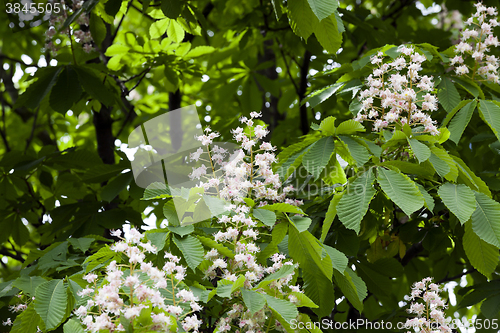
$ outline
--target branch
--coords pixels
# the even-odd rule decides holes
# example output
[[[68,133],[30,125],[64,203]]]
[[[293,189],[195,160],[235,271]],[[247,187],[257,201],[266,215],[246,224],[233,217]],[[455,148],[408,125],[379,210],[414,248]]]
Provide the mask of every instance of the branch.
[[[284,53],[282,49],[280,49],[281,55],[282,53],[283,60],[285,64],[288,75],[289,76],[292,83],[296,91],[297,95],[301,94],[300,93],[299,88],[295,82],[291,74],[289,65],[288,64],[286,60],[286,58]],[[279,44],[279,41],[278,42]]]
[[[143,72],[142,76],[130,90],[128,90],[128,94],[127,95],[137,87],[145,77],[147,73],[151,70],[151,67],[149,67],[144,71]]]
[[[0,254],[7,256],[13,259],[21,262],[24,263],[25,259],[23,258],[22,257],[18,252],[14,250],[16,253],[14,254],[10,252],[6,249],[0,249]]]
[[[422,242],[420,242],[413,244],[408,250],[403,258],[402,257],[401,264],[404,266],[406,266],[413,258],[417,256],[417,254],[423,251],[423,247]]]
[[[37,107],[37,110],[35,111],[33,123],[30,135],[28,139],[27,140],[24,152],[26,153],[27,150],[33,139],[34,134],[36,126],[37,120],[38,115],[40,107]]]
[[[447,282],[453,281],[460,278],[465,275],[467,275],[473,273],[477,271],[476,269],[469,269],[471,270],[467,270],[467,271],[452,277],[447,278],[449,277],[444,278],[439,281],[435,282],[438,284],[441,284]]]
[[[10,147],[8,143],[6,132],[5,113],[5,105],[3,97],[2,100],[2,117],[3,129],[0,129],[0,134],[4,142],[6,149],[7,152],[10,152]]]
[[[0,59],[4,59],[12,61],[20,64],[26,67],[32,67],[39,68],[39,66],[35,64],[30,65],[25,63],[24,61],[12,58],[8,56],[1,54],[0,55]]]
[[[300,69],[300,78],[301,80],[299,86],[299,103],[301,103],[305,96],[307,88],[307,77],[309,70],[309,66],[310,62],[311,54],[307,49],[304,54],[304,59],[302,65]],[[307,113],[307,108],[306,104],[300,105],[300,109],[301,129],[304,135],[308,133],[309,129]]]

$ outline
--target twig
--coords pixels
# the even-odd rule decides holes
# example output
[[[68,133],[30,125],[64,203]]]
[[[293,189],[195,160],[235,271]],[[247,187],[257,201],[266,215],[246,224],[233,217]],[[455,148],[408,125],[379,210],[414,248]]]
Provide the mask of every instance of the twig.
[[[0,59],[6,59],[11,61],[16,62],[27,67],[32,67],[39,68],[39,66],[35,64],[29,65],[24,62],[24,61],[9,57],[5,55],[1,54],[0,55]]]
[[[146,75],[151,69],[151,67],[148,68],[148,69],[144,71],[142,76],[133,87],[129,90],[128,89],[128,93],[127,95],[132,91],[139,85]]]
[[[295,88],[297,94],[299,94],[299,89],[292,76],[290,70],[290,68],[286,60],[285,54],[284,53],[282,49],[280,49],[281,55],[282,53],[283,60],[285,64],[288,75],[289,76],[292,83]],[[279,41],[278,42],[279,44]]]
[[[26,153],[27,150],[30,144],[33,139],[34,133],[36,126],[37,119],[40,107],[38,106],[35,112],[34,117],[33,123],[30,135],[28,139],[27,140],[24,152]]]
[[[449,277],[444,278],[437,282],[435,283],[440,284],[447,282],[448,282],[461,278],[461,277],[472,273],[478,271],[475,269],[469,269],[471,270],[467,270],[467,271],[452,277],[447,278]]]

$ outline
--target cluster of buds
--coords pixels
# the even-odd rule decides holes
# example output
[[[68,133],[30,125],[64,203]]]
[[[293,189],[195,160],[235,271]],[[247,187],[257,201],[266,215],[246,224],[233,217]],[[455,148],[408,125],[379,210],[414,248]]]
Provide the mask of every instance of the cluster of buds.
[[[58,48],[54,42],[54,40],[61,36],[58,34],[62,34],[74,39],[78,43],[82,45],[83,50],[87,53],[89,53],[94,50],[93,43],[93,39],[89,27],[89,15],[84,11],[79,15],[75,22],[79,25],[79,29],[72,29],[68,27],[64,29],[61,29],[64,23],[71,15],[83,7],[84,1],[80,0],[72,0],[71,3],[66,3],[65,0],[49,0],[53,3],[56,1],[60,5],[61,11],[56,13],[55,10],[52,14],[49,21],[49,27],[46,33],[46,40],[45,49],[51,52],[54,57],[57,54]]]
[[[193,293],[182,282],[186,275],[186,268],[179,264],[180,258],[167,252],[165,256],[166,262],[162,269],[157,268],[150,262],[144,261],[147,253],[157,254],[157,249],[149,242],[142,242],[144,235],[132,228],[130,234],[125,238],[111,246],[111,250],[124,255],[127,259],[126,264],[119,264],[113,260],[106,268],[106,274],[100,279],[97,274],[90,273],[83,277],[90,285],[77,293],[87,303],[75,309],[75,313],[89,332],[98,332],[102,330],[117,331],[126,331],[120,319],[121,315],[132,323],[145,311],[150,322],[140,324],[145,331],[175,331],[179,323],[186,332],[198,332],[201,322],[194,313],[202,309]],[[120,230],[112,232],[113,236],[122,238]]]
[[[500,83],[498,73],[499,59],[493,55],[487,55],[490,51],[490,47],[498,47],[500,44],[497,37],[493,35],[493,28],[499,26],[500,24],[497,18],[498,13],[496,7],[487,7],[480,3],[476,3],[476,12],[464,23],[470,27],[462,31],[461,36],[460,43],[455,46],[456,56],[451,59],[451,64],[455,66],[455,71],[457,75],[463,75],[470,76],[473,80],[476,74],[480,75],[485,81],[490,81],[496,84]],[[465,62],[470,58],[472,59],[470,65]]]
[[[446,319],[443,310],[447,307],[439,295],[440,287],[436,284],[432,282],[432,278],[428,277],[413,285],[411,293],[407,298],[412,301],[408,312],[417,316],[406,321],[406,327],[412,328],[414,332],[425,333],[451,333],[452,331],[448,324],[450,319]],[[410,333],[411,331],[406,332]]]
[[[398,49],[400,56],[390,62],[384,62],[384,57],[382,51],[371,57],[371,63],[377,66],[368,77],[366,81],[368,88],[362,91],[359,97],[361,108],[356,118],[357,121],[374,121],[373,130],[379,131],[385,128],[394,127],[398,124],[402,126],[406,124],[410,126],[423,126],[425,132],[435,135],[440,133],[428,112],[438,110],[438,102],[434,89],[433,77],[419,74],[422,69],[422,63],[427,59],[411,47],[402,46]]]

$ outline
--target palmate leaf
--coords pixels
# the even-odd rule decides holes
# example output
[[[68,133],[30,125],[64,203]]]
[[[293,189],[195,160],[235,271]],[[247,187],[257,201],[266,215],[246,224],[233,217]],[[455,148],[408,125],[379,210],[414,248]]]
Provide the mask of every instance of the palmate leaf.
[[[431,155],[431,151],[428,146],[415,139],[408,139],[408,141],[413,152],[417,158],[420,164],[421,163],[425,161],[428,160]]]
[[[14,281],[12,285],[17,288],[18,288],[23,291],[23,293],[29,296],[34,297],[36,288],[41,284],[47,281],[47,280],[42,277],[38,276],[24,276],[18,278]]]
[[[438,97],[439,101],[443,107],[447,112],[451,112],[461,101],[460,96],[455,86],[448,77],[443,77],[441,82],[438,87]]]
[[[264,296],[257,292],[253,290],[243,289],[242,287],[241,292],[245,306],[247,307],[251,314],[253,314],[261,309],[265,306],[266,302],[266,300]]]
[[[417,183],[416,184],[417,186],[424,199],[424,205],[432,212],[434,208],[435,205],[434,200],[432,197],[426,190],[423,186]]]
[[[339,202],[342,197],[342,194],[335,194],[331,200],[323,222],[321,237],[321,242],[324,242],[331,226],[337,213],[337,206]]]
[[[480,100],[479,107],[479,111],[480,115],[492,130],[496,136],[499,141],[500,139],[500,103],[496,101],[492,101]]]
[[[477,103],[476,101],[472,101],[463,107],[458,112],[452,119],[448,127],[450,134],[450,140],[457,145],[464,131],[471,119],[474,111],[476,107]]]
[[[65,315],[68,296],[64,285],[64,281],[60,279],[53,279],[55,280],[48,281],[38,286],[36,290],[35,303],[35,309],[36,311],[43,321],[47,329],[51,330],[57,327],[62,321]]]
[[[307,231],[301,233],[294,227],[290,225],[289,232],[288,250],[291,257],[301,265],[304,282],[304,290],[306,294],[313,302],[319,306],[319,310],[315,310],[319,316],[324,316],[330,313],[335,303],[335,298],[333,297],[334,291],[331,281],[333,270],[332,262],[326,251],[321,245],[317,239]]]
[[[312,10],[316,16],[320,21],[330,16],[335,11],[338,6],[338,2],[335,0],[308,0],[308,2]]]
[[[335,145],[332,136],[321,138],[321,139],[314,143],[302,159],[302,164],[309,173],[313,175],[316,181],[325,167],[328,163],[335,149]]]
[[[204,252],[203,247],[200,241],[193,236],[189,235],[184,238],[182,238],[175,236],[173,238],[174,243],[179,249],[182,253],[189,267],[194,271],[203,260],[204,258]]]
[[[383,190],[391,200],[401,208],[405,214],[409,216],[424,205],[424,199],[416,185],[409,177],[401,173],[395,171],[382,168],[378,168],[378,175],[377,180]]]
[[[376,192],[372,185],[374,180],[373,172],[371,169],[364,173],[352,183],[348,185],[347,191],[344,193],[337,206],[337,215],[346,228],[354,230],[354,231],[359,234],[361,221],[367,211],[371,201]]]
[[[451,155],[459,172],[458,174],[460,179],[467,185],[473,189],[477,189],[478,191],[483,193],[490,197],[491,197],[491,193],[489,188],[487,184],[479,177],[465,164],[463,160],[456,156]]]
[[[472,215],[472,227],[475,233],[484,241],[500,249],[500,204],[482,193],[475,192],[476,205],[476,209]]]
[[[318,140],[318,138],[315,137],[311,138],[306,138],[302,141],[298,142],[287,147],[281,152],[277,155],[278,163],[273,166],[273,171],[277,171],[284,164],[285,164],[290,157],[300,151],[301,151],[308,146],[312,144]]]
[[[489,278],[497,266],[499,262],[498,248],[482,240],[472,229],[472,222],[467,222],[465,225],[465,233],[463,237],[463,246],[466,254],[473,267],[477,269],[482,274]]]
[[[439,188],[438,193],[446,207],[460,220],[461,224],[463,224],[467,222],[476,208],[476,203],[474,193],[468,186],[461,184],[457,185],[450,183],[445,183]]]
[[[361,144],[357,142],[354,138],[346,136],[339,136],[339,139],[346,144],[347,147],[349,152],[352,157],[356,162],[357,166],[359,167],[365,164],[370,158],[370,154],[367,148]]]
[[[264,294],[267,304],[270,308],[278,313],[285,321],[289,322],[297,317],[298,313],[297,308],[294,304],[289,301],[276,298],[270,295]]]
[[[367,297],[367,292],[366,285],[363,280],[356,275],[352,270],[348,269],[343,273],[334,271],[334,279],[335,283],[349,301],[358,311],[363,312],[363,299]]]
[[[339,124],[339,125],[336,130],[336,135],[355,134],[353,133],[360,132],[365,132],[366,130],[363,125],[359,122],[352,119],[350,119]]]

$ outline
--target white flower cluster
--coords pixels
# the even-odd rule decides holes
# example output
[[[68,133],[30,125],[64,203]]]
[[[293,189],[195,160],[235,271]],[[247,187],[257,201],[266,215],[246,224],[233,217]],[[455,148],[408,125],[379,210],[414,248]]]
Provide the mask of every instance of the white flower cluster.
[[[225,257],[216,249],[207,252],[205,258],[212,263],[205,272],[205,277],[214,281],[221,279],[234,282],[242,275],[245,279],[243,288],[250,289],[254,288],[268,275],[276,272],[285,265],[294,265],[291,260],[286,260],[284,255],[277,253],[271,257],[272,265],[268,267],[258,263],[257,256],[261,249],[254,243],[259,237],[257,222],[251,215],[251,207],[243,200],[246,195],[256,202],[255,207],[261,207],[273,202],[284,202],[294,205],[301,205],[302,201],[287,199],[286,195],[294,189],[289,185],[279,192],[282,185],[279,176],[272,171],[272,164],[277,161],[273,152],[276,148],[267,142],[259,143],[268,133],[264,126],[255,124],[254,119],[260,117],[262,113],[252,112],[250,118],[242,117],[240,121],[246,128],[238,127],[232,131],[235,140],[241,145],[242,149],[236,151],[228,163],[224,161],[229,152],[213,144],[212,140],[220,135],[207,129],[206,134],[197,138],[206,148],[206,152],[201,148],[191,155],[191,159],[199,161],[205,153],[211,161],[210,166],[219,167],[224,171],[224,177],[215,177],[215,170],[204,166],[192,170],[191,179],[204,179],[199,185],[207,191],[215,187],[220,197],[230,202],[228,206],[230,214],[219,217],[220,230],[213,235],[216,242],[234,250],[234,258]],[[263,332],[270,327],[284,332],[282,325],[275,319],[271,320],[272,314],[267,305],[253,315],[245,306],[239,291],[235,291],[232,296],[240,298],[220,319],[217,324],[217,332]],[[258,292],[265,293],[272,289],[272,296],[279,296],[296,304],[299,299],[292,293],[301,292],[300,287],[291,284],[293,272],[268,284],[265,290],[259,287]]]
[[[382,51],[371,57],[371,63],[377,66],[365,81],[369,89],[362,90],[359,97],[361,108],[355,119],[360,122],[367,121],[374,121],[373,130],[378,131],[385,128],[393,127],[397,124],[402,125],[406,124],[410,126],[423,125],[424,131],[434,135],[440,134],[434,122],[427,112],[437,111],[438,103],[434,88],[433,77],[419,74],[422,69],[422,63],[427,59],[411,47],[401,46],[398,50],[401,55],[391,62],[384,63],[384,57]]]
[[[476,12],[464,23],[470,27],[462,31],[461,36],[460,43],[455,46],[455,50],[458,55],[451,59],[451,64],[455,66],[455,71],[457,75],[464,75],[469,76],[468,74],[472,72],[470,78],[474,79],[476,74],[480,75],[486,81],[490,81],[497,84],[500,82],[498,73],[499,59],[493,55],[487,55],[490,51],[490,47],[499,47],[500,44],[497,37],[493,35],[493,28],[499,26],[500,24],[497,18],[498,13],[496,7],[487,7],[480,3],[476,3]],[[473,65],[470,66],[465,63],[466,58],[473,58]]]
[[[438,285],[432,282],[432,278],[428,277],[414,284],[412,291],[408,298],[408,299],[413,301],[408,310],[409,313],[417,315],[418,316],[407,320],[406,327],[412,328],[414,332],[424,333],[451,333],[452,331],[448,324],[450,320],[445,318],[443,310],[447,307],[439,295],[440,289]]]
[[[128,263],[122,265],[113,260],[106,268],[106,273],[101,281],[95,273],[88,273],[84,278],[90,285],[77,294],[88,302],[75,310],[75,314],[85,326],[87,331],[97,332],[101,330],[118,331],[126,331],[120,320],[121,315],[132,323],[141,315],[141,311],[149,311],[152,322],[148,327],[144,327],[145,331],[172,332],[177,326],[177,322],[181,323],[183,329],[188,332],[197,332],[201,322],[196,316],[191,314],[202,309],[193,293],[181,284],[186,274],[186,268],[178,264],[181,259],[169,253],[165,253],[166,262],[162,269],[158,269],[150,262],[145,261],[146,253],[157,254],[157,249],[149,242],[142,242],[143,234],[132,228],[127,238],[114,244],[110,248],[114,251],[122,254],[128,258]],[[120,237],[122,232],[118,231],[111,232],[113,236]]]
[[[45,49],[51,52],[54,57],[57,53],[58,49],[54,42],[58,32],[66,20],[80,9],[85,2],[81,0],[72,0],[69,4],[64,1],[66,0],[52,0],[52,3],[60,4],[61,11],[57,13],[53,12],[49,21],[49,28],[46,32],[46,40]],[[75,22],[81,27],[76,30],[67,28],[60,31],[67,36],[72,32],[76,42],[82,45],[83,50],[87,53],[89,53],[95,49],[92,45],[93,39],[89,27],[89,16],[84,10],[78,17]],[[81,29],[85,27],[85,29]]]
[[[209,166],[203,164],[193,170],[189,178],[201,180],[199,186],[208,191],[215,188],[220,198],[229,201],[242,202],[246,193],[250,192],[255,200],[260,200],[259,206],[267,205],[268,201],[275,202],[284,202],[294,205],[300,205],[304,202],[286,198],[287,193],[293,191],[293,186],[287,186],[280,191],[282,184],[278,174],[273,172],[271,166],[277,161],[274,152],[275,148],[268,142],[262,142],[259,146],[259,141],[267,135],[268,131],[261,125],[254,126],[254,119],[261,116],[261,113],[251,112],[250,119],[243,117],[239,120],[248,127],[249,134],[242,127],[238,127],[232,131],[235,140],[239,143],[243,149],[237,150],[233,153],[227,163],[226,158],[229,154],[227,150],[213,143],[213,139],[220,136],[219,133],[213,132],[209,128],[205,129],[206,134],[197,138],[206,149],[200,148],[190,156],[191,161],[205,161]],[[217,167],[224,172],[224,176],[219,176],[215,169]]]

